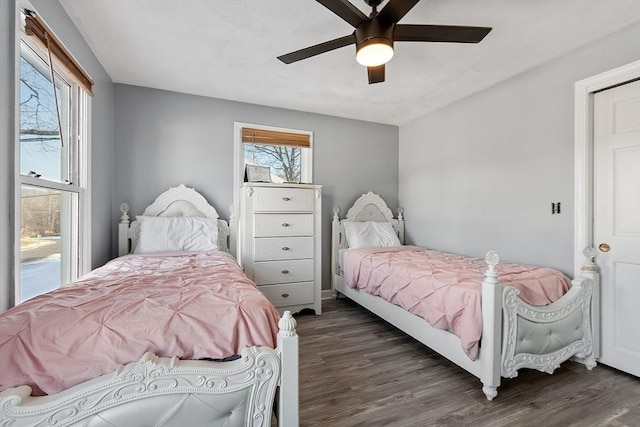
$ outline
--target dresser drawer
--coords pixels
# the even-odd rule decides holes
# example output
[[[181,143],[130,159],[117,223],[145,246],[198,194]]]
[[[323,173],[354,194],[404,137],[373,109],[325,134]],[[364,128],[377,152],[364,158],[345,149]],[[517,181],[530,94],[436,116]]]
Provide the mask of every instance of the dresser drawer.
[[[305,282],[276,285],[266,285],[259,288],[274,306],[279,307],[314,303],[314,282]]]
[[[315,204],[314,201],[315,193],[314,189],[282,187],[284,188],[262,188],[258,187],[254,188],[253,203],[253,208],[255,212],[263,212],[267,211],[276,212],[313,212]]]
[[[285,260],[292,259],[298,259],[313,258],[314,244],[314,237],[278,237],[276,238],[258,238],[254,239],[254,257],[255,261]]]
[[[261,237],[302,236],[313,236],[314,232],[314,213],[304,214],[300,213],[294,214],[277,214],[254,214],[254,237]]]
[[[302,260],[268,261],[255,262],[253,268],[253,280],[258,285],[266,285],[286,283],[314,281],[314,259],[304,259]]]

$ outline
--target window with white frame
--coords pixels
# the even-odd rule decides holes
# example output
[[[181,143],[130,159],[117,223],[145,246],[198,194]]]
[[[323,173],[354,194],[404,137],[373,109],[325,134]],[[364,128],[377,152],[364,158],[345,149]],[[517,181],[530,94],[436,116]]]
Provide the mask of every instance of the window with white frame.
[[[23,8],[20,43],[19,84],[19,129],[16,152],[16,207],[16,240],[19,244],[20,257],[16,260],[17,266],[15,300],[16,304],[59,287],[75,279],[88,269],[88,178],[86,174],[88,158],[88,113],[91,82],[86,73],[80,77],[74,68],[81,69],[48,28],[33,12]]]
[[[239,153],[236,160],[236,176],[244,174],[245,165],[253,165],[270,167],[271,181],[275,183],[299,183],[303,182],[310,183],[312,174],[312,132],[248,124],[236,123],[236,153]]]

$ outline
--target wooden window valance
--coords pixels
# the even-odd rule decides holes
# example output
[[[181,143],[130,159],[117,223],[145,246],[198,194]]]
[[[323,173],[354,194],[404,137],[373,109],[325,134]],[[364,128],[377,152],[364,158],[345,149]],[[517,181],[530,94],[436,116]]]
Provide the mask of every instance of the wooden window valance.
[[[25,10],[25,32],[28,36],[32,37],[42,46],[45,51],[49,51],[52,57],[73,76],[80,86],[84,88],[92,96],[93,81],[64,46],[53,34],[46,24],[32,11]]]
[[[275,131],[250,128],[242,128],[242,142],[265,145],[271,145],[286,146],[302,148],[310,148],[310,135],[297,133]]]

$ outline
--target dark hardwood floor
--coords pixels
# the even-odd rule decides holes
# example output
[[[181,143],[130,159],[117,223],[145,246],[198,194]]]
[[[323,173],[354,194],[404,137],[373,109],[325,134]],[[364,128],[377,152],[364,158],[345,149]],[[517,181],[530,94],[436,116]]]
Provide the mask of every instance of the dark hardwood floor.
[[[300,341],[300,422],[301,426],[525,426],[640,426],[640,379],[602,365],[590,371],[576,362],[566,362],[552,375],[524,369],[515,379],[504,379],[493,402],[486,401],[478,379],[346,298],[336,300],[323,300],[323,312],[320,316],[302,313],[296,316]]]

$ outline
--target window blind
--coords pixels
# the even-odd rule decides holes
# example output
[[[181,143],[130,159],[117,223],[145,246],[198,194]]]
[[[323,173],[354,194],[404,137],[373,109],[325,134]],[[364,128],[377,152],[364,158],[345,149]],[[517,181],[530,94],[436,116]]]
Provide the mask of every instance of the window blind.
[[[242,143],[248,143],[266,145],[288,146],[302,148],[310,148],[310,135],[306,134],[292,133],[250,128],[242,128]]]
[[[45,51],[49,51],[59,65],[63,67],[73,76],[80,86],[84,88],[92,96],[93,81],[58,39],[53,34],[46,24],[31,11],[25,10],[25,33],[29,36],[34,38],[42,46]]]

